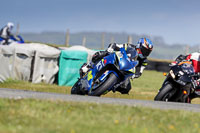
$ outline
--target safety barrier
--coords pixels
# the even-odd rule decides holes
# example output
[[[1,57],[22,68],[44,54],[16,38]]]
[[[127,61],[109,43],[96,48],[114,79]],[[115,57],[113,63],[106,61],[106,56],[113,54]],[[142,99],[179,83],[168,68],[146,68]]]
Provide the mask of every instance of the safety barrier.
[[[167,61],[157,60],[149,59],[148,65],[146,69],[147,70],[154,70],[162,72],[168,72],[170,68],[169,65],[171,62],[172,61]]]

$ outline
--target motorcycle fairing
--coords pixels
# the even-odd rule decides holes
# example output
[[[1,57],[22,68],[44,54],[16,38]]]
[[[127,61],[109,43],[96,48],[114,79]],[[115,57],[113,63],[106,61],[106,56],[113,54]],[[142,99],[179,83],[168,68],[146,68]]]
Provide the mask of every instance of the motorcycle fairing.
[[[10,36],[10,38],[8,39],[10,39],[17,42],[18,43],[24,43],[24,42],[23,38],[19,35],[16,37],[20,39],[16,39],[14,36]],[[0,41],[3,41],[4,39],[0,37]]]
[[[131,62],[133,61],[128,60],[128,58],[124,49],[125,48],[121,48],[119,52],[112,53],[102,59],[95,64],[93,65],[92,69],[90,69],[88,73],[82,80],[86,80],[84,82],[88,81],[88,84],[84,84],[86,85],[82,87],[86,89],[86,90],[91,91],[91,90],[93,86],[93,80],[98,78],[98,80],[102,82],[102,81],[106,79],[106,78],[110,73],[114,73],[119,79],[124,80],[129,76],[133,75],[135,71],[131,68],[134,68],[138,63],[137,61]],[[116,65],[116,61],[118,61],[119,65],[119,66]],[[126,75],[125,77],[124,74],[121,72],[126,72]],[[109,91],[112,88],[108,88]],[[127,72],[128,72],[130,73],[127,74]],[[121,52],[121,56],[120,54]]]

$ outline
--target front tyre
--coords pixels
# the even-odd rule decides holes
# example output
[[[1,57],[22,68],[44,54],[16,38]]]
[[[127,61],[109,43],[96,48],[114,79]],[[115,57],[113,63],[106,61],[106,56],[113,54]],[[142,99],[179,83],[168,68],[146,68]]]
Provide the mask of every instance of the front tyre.
[[[88,95],[91,96],[100,96],[108,91],[108,89],[114,86],[118,81],[118,79],[115,74],[111,73],[112,74],[109,74],[107,79],[102,83],[101,84],[101,85],[96,88],[89,93]]]
[[[156,101],[167,101],[165,102],[169,101],[173,101],[172,98],[173,97],[175,93],[175,89],[173,87],[169,82],[168,84],[164,85],[160,90],[159,92],[154,99]]]
[[[81,95],[85,95],[84,94],[81,90],[80,78],[74,85],[71,89],[71,94]]]

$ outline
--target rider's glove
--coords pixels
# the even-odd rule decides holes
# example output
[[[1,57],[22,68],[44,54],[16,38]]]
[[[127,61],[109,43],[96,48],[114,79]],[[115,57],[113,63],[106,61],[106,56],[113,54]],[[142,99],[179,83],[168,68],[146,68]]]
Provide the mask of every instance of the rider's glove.
[[[107,52],[112,53],[114,52],[114,49],[110,47],[107,49]]]

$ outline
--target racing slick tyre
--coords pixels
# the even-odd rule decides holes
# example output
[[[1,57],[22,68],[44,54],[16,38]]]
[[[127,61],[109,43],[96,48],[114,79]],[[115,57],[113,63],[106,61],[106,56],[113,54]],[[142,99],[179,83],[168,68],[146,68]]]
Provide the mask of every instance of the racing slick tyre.
[[[74,85],[71,89],[71,94],[81,95],[85,95],[84,94],[81,90],[80,83],[80,78]]]
[[[174,101],[171,99],[174,95],[175,94],[175,90],[169,82],[168,84],[164,85],[160,90],[159,92],[154,99],[156,101],[167,101],[165,102],[170,101]]]
[[[104,80],[104,82],[100,83],[97,87],[92,89],[91,92],[90,91],[88,95],[91,96],[101,96],[103,94],[107,93],[109,89],[113,87],[118,81],[118,79],[115,74],[112,73],[108,75],[107,79]]]

